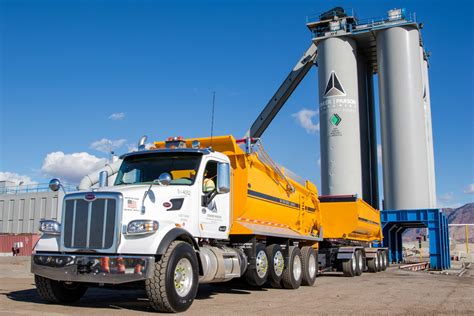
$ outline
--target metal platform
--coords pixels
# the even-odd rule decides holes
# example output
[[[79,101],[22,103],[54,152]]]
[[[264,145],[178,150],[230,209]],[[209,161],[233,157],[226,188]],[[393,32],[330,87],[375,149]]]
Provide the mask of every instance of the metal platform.
[[[428,228],[430,255],[430,268],[434,270],[450,269],[449,231],[447,219],[440,209],[423,209],[419,210],[385,210],[381,211],[381,221],[384,235],[383,246],[389,248],[389,258],[390,262],[402,262],[402,235],[405,230],[411,228]]]

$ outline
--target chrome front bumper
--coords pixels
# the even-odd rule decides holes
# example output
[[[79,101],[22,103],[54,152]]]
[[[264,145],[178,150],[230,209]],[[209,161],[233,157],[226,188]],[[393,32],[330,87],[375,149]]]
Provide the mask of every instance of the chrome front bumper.
[[[132,256],[110,256],[59,254],[40,253],[32,255],[31,270],[33,274],[60,281],[114,284],[126,283],[143,280],[151,277],[154,267],[154,257]]]

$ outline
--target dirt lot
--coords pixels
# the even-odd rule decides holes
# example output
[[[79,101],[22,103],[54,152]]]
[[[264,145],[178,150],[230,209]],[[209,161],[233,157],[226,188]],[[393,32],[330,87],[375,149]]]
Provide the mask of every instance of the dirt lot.
[[[237,282],[230,284],[200,286],[198,296],[193,305],[186,315],[230,314],[289,315],[318,314],[454,314],[474,314],[474,277],[467,273],[460,277],[453,275],[432,274],[424,272],[408,272],[400,270],[396,267],[391,267],[385,272],[374,274],[367,273],[355,278],[345,278],[336,274],[327,275],[319,277],[316,287],[302,287],[297,290],[261,289],[251,289]],[[35,290],[32,276],[29,272],[29,257],[0,257],[0,315],[55,315],[76,314],[99,315],[126,315],[151,314],[145,293],[137,290],[118,291],[105,289],[90,289],[78,304],[71,306],[50,305],[41,301]]]

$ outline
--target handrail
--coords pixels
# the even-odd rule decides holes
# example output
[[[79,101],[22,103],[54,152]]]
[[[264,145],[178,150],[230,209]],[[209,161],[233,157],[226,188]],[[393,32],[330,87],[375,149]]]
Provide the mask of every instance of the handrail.
[[[0,187],[0,195],[7,194],[16,194],[31,193],[46,192],[50,191],[48,183],[37,183],[39,184],[19,185],[13,185],[2,187]],[[75,185],[69,184],[63,184],[66,192],[76,191],[77,190]]]

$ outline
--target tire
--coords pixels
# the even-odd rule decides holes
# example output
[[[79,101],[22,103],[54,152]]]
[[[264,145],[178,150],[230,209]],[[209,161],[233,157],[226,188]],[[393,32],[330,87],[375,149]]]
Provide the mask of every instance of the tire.
[[[289,248],[288,261],[283,272],[282,279],[282,283],[283,288],[290,289],[297,289],[301,284],[303,275],[302,271],[303,265],[303,260],[302,256],[301,251],[298,247],[294,246],[290,246]]]
[[[355,253],[356,267],[355,274],[356,276],[360,276],[363,273],[364,269],[364,260],[363,255],[361,250],[357,250]]]
[[[315,285],[318,272],[318,256],[316,251],[312,247],[306,246],[301,248],[302,258],[302,271],[303,275],[302,280],[302,285],[309,286],[313,286]]]
[[[269,262],[268,267],[269,272],[268,277],[268,282],[272,287],[279,288],[283,273],[285,265],[284,264],[284,257],[280,245],[276,244],[271,245],[266,247],[266,254]]]
[[[387,268],[387,264],[388,258],[387,260],[387,255],[386,251],[382,251],[384,250],[380,251],[381,259],[381,271],[385,271]]]
[[[159,261],[155,263],[153,276],[145,281],[145,286],[146,292],[151,305],[154,310],[162,312],[182,312],[188,309],[195,299],[198,287],[198,263],[196,253],[194,249],[189,243],[182,241],[173,241]]]
[[[354,252],[351,259],[343,259],[342,262],[343,275],[347,277],[354,277],[356,274],[357,266],[356,257],[355,259],[355,254]]]
[[[38,292],[41,298],[49,302],[58,304],[62,303],[64,304],[68,304],[76,302],[84,295],[87,290],[87,286],[80,283],[74,282],[70,284],[60,281],[52,280],[35,274],[35,284]]]
[[[377,257],[378,263],[377,272],[378,272],[382,271],[383,267],[382,266],[382,256],[380,251],[377,252]]]
[[[251,269],[247,269],[245,275],[245,279],[248,284],[252,286],[259,287],[265,284],[266,281],[269,274],[269,261],[266,252],[265,246],[260,243],[256,243],[255,262],[255,267]]]
[[[378,262],[377,258],[369,258],[371,259],[367,259],[367,263],[368,271],[373,273],[378,272]]]

